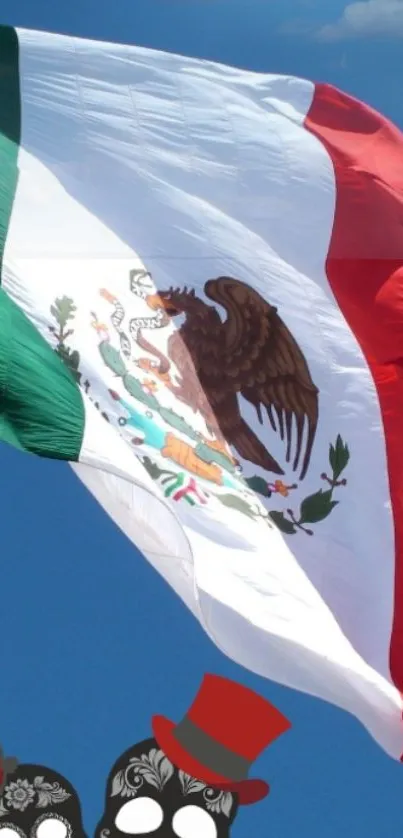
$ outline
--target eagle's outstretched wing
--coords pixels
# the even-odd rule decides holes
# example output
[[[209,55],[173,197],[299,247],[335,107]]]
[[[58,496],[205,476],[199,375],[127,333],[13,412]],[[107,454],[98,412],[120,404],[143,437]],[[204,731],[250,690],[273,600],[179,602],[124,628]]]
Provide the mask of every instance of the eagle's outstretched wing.
[[[279,316],[276,309],[264,300],[258,292],[241,282],[228,276],[206,282],[205,294],[227,311],[227,318],[222,327],[221,359],[226,383],[255,407],[260,423],[263,424],[262,409],[266,412],[273,430],[278,431],[286,444],[286,461],[290,462],[293,450],[293,470],[300,468],[300,479],[304,478],[309,464],[318,420],[318,389],[312,380],[304,355],[289,330]]]

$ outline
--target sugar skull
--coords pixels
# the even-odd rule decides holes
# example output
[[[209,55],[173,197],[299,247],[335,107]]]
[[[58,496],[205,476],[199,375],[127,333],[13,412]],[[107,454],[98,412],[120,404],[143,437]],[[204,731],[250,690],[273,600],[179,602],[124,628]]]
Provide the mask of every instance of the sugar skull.
[[[135,745],[120,756],[112,768],[108,778],[104,813],[96,829],[96,838],[120,838],[124,835],[157,838],[227,838],[240,805],[254,803],[268,795],[269,787],[265,781],[248,777],[250,766],[263,749],[290,726],[288,720],[267,701],[243,686],[218,676],[206,675],[194,702],[187,714],[178,725],[162,716],[153,716],[152,723],[154,736]]]
[[[12,770],[3,763],[5,769],[0,791],[0,838],[86,838],[83,827],[79,799],[73,787],[62,775],[41,765],[29,764],[15,765]]]
[[[155,838],[198,838],[226,838],[238,808],[237,795],[210,787],[175,767],[163,752],[154,737],[138,743],[128,750],[117,760],[110,773],[107,785],[105,811],[96,831],[96,838],[122,838],[122,835],[151,836]]]

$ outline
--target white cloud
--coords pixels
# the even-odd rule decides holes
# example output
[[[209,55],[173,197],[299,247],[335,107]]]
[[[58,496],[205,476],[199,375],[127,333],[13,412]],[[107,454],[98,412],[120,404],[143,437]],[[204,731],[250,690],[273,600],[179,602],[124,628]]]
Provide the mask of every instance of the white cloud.
[[[361,2],[353,2],[347,6],[339,20],[334,23],[328,24],[322,27],[317,34],[318,39],[324,41],[336,41],[348,38],[369,37],[403,37],[403,0],[361,0]]]

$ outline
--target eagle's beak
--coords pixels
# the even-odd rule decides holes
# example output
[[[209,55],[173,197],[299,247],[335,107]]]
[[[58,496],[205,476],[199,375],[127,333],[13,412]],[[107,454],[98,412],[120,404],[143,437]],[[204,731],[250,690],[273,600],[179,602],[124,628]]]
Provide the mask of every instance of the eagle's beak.
[[[146,296],[146,302],[149,307],[154,310],[160,309],[165,307],[161,298],[158,294],[151,294]]]

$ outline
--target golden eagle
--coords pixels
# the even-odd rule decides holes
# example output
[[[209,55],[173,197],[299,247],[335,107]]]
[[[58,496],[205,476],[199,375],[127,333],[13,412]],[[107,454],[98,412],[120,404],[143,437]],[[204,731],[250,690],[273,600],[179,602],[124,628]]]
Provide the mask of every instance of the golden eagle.
[[[185,315],[185,319],[168,340],[168,360],[157,349],[154,354],[159,358],[164,376],[174,363],[180,375],[180,381],[170,387],[176,396],[203,416],[210,431],[233,447],[241,457],[268,471],[282,475],[284,471],[241,415],[238,395],[242,395],[256,410],[259,421],[263,425],[262,410],[266,413],[271,426],[286,444],[286,461],[290,462],[292,448],[294,452],[292,467],[294,471],[300,466],[300,479],[304,478],[309,464],[318,420],[318,388],[314,385],[305,359],[297,343],[277,312],[277,308],[266,302],[258,292],[240,281],[229,277],[221,277],[205,282],[204,291],[207,297],[222,307],[227,315],[224,323],[216,309],[197,297],[194,290],[171,288],[146,297],[148,304],[154,309],[162,308],[170,317]]]

